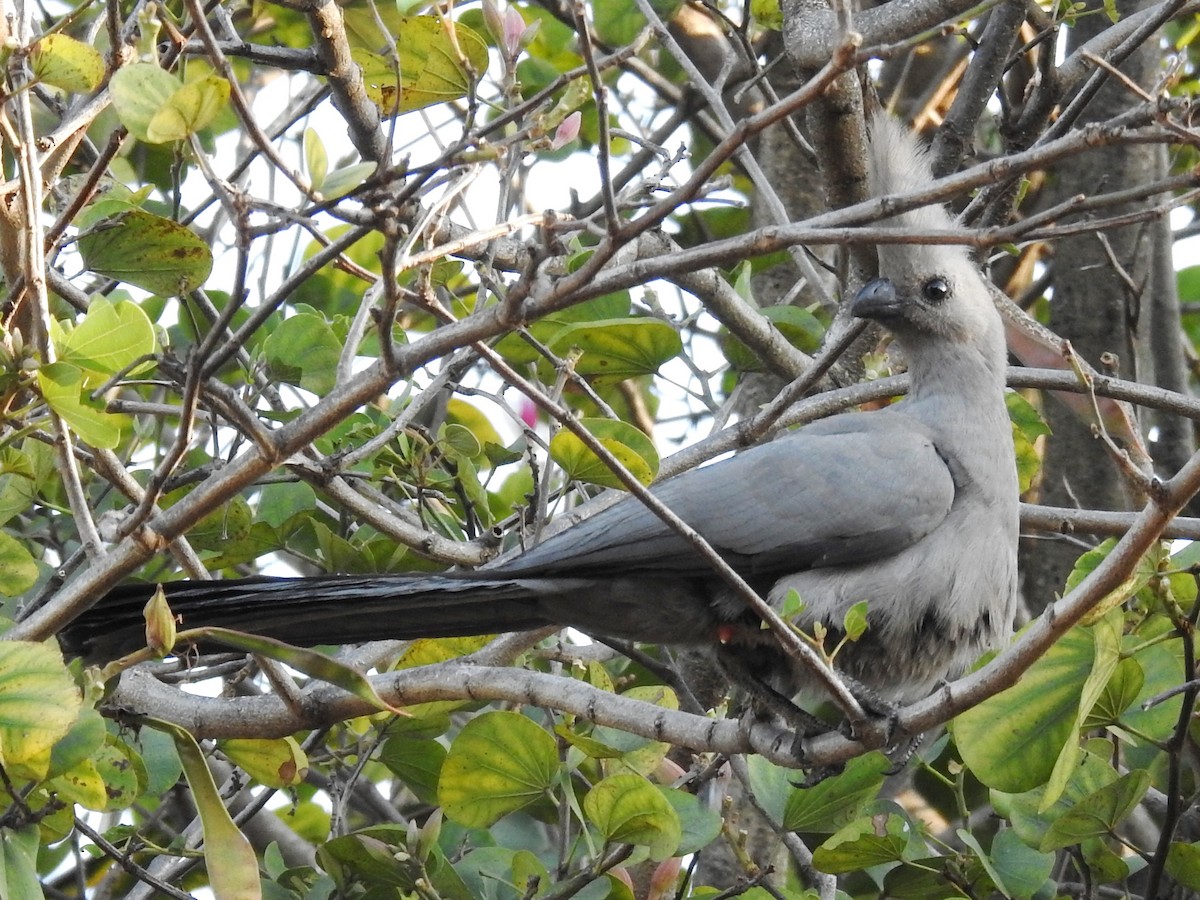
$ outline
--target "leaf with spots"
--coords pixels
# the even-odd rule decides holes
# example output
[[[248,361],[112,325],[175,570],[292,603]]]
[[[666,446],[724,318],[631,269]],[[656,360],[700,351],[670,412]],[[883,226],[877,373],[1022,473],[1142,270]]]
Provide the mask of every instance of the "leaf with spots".
[[[101,221],[79,239],[79,249],[88,268],[97,273],[163,296],[182,295],[204,284],[212,269],[212,253],[207,244],[188,228],[169,219],[133,208]]]

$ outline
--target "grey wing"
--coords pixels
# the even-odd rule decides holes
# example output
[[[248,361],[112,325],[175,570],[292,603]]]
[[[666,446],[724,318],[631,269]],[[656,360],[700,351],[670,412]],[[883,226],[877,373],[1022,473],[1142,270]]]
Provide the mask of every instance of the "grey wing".
[[[901,414],[882,411],[834,417],[712,465],[687,472],[654,488],[653,493],[722,553],[737,569],[749,574],[780,572],[853,561],[866,561],[895,553],[932,531],[948,514],[956,493],[951,471],[923,427]],[[684,571],[702,565],[693,548],[634,498],[629,498],[552,537],[521,556],[497,567],[511,574],[576,574],[619,566],[621,570]]]

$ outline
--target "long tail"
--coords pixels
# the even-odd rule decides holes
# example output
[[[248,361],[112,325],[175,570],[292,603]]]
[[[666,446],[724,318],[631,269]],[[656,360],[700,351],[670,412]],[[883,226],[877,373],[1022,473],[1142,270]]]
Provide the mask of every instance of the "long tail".
[[[547,579],[488,579],[468,574],[459,576],[338,576],[171,582],[163,586],[171,610],[182,619],[181,628],[217,626],[253,633],[304,646],[363,642],[371,640],[461,636],[527,630],[552,624],[539,611],[538,596],[548,588]],[[114,590],[66,629],[61,638],[68,651],[91,659],[112,658],[146,645],[142,609],[155,588],[148,585],[125,585]],[[554,583],[559,590],[570,585]]]

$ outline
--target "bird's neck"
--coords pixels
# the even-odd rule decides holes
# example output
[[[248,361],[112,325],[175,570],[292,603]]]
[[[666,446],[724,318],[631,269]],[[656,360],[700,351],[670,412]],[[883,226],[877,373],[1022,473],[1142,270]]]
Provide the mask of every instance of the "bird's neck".
[[[965,404],[972,406],[997,402],[1003,407],[1006,371],[1006,362],[1003,346],[998,347],[974,345],[951,345],[934,348],[921,348],[920,353],[909,354],[910,398],[917,403],[936,401],[954,406]]]
[[[982,406],[981,413],[1004,408],[1007,354],[1003,326],[998,316],[987,323],[986,332],[964,340],[926,339],[913,335],[899,337],[908,361],[910,378],[909,397],[917,404],[947,405],[947,409],[963,405]]]
[[[974,481],[988,485],[997,498],[1012,500],[1017,494],[1012,430],[1005,400],[1006,357],[1003,342],[979,343],[970,348],[945,346],[932,352],[925,348],[910,357],[910,390],[904,405],[908,414],[935,429],[941,436],[942,449],[954,457]],[[998,472],[1008,472],[1009,478],[998,478]]]

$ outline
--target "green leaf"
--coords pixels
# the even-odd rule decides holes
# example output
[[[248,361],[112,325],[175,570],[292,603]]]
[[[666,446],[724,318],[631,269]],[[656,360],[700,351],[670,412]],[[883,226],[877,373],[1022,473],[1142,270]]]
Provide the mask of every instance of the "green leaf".
[[[652,859],[661,861],[673,855],[679,846],[682,834],[679,818],[660,790],[644,778],[634,774],[617,774],[604,779],[594,786],[584,799],[583,810],[588,819],[597,829],[607,843],[618,842],[648,847]]]
[[[324,199],[336,199],[357,188],[376,171],[377,164],[373,162],[362,162],[337,169],[329,173],[324,179],[320,194]]]
[[[843,621],[843,630],[850,641],[857,641],[868,628],[868,602],[864,600],[853,604],[845,613]]]
[[[39,368],[37,372],[38,387],[47,404],[59,415],[83,441],[95,447],[112,450],[120,443],[122,431],[128,422],[126,417],[105,412],[101,404],[85,396],[87,389],[83,370],[67,363],[56,362]]]
[[[443,444],[445,450],[452,455],[468,459],[472,459],[482,455],[482,445],[470,428],[454,423],[448,423],[442,426],[439,437],[439,442]]]
[[[1184,887],[1193,890],[1200,890],[1200,843],[1185,843],[1173,842],[1170,846],[1166,863],[1166,872],[1177,882]]]
[[[453,396],[447,403],[446,416],[446,424],[460,426],[469,430],[477,445],[485,445],[489,442],[498,445],[498,449],[503,450],[504,440],[485,412],[473,404]],[[480,455],[480,450],[467,455],[476,456]],[[521,458],[518,452],[517,459]]]
[[[398,65],[384,56],[364,49],[352,48],[352,57],[362,70],[367,95],[385,115],[394,115],[465,97],[473,81],[485,72],[488,66],[487,43],[469,27],[435,16],[401,17],[394,37],[399,58]]]
[[[1012,828],[1005,828],[998,832],[992,842],[990,857],[992,868],[1007,890],[1007,895],[1015,900],[1029,900],[1045,886],[1052,873],[1055,860],[1054,854],[1043,853],[1026,845]]]
[[[109,91],[113,106],[121,121],[133,136],[142,141],[148,141],[148,129],[155,116],[182,86],[180,80],[156,64],[147,62],[139,62],[120,68],[109,81]]]
[[[1111,834],[1119,823],[1133,811],[1150,785],[1150,774],[1140,769],[1128,773],[1084,798],[1053,822],[1041,841],[1039,849],[1047,852],[1082,843],[1089,838]]]
[[[1050,434],[1050,430],[1035,407],[1020,394],[1014,391],[1010,391],[1005,394],[1006,404],[1011,422],[1018,474],[1019,488],[1022,493],[1029,489],[1041,468],[1041,458],[1036,446],[1036,441],[1039,437]]]
[[[76,804],[88,810],[99,812],[106,810],[110,802],[108,787],[98,767],[97,760],[103,756],[102,748],[96,748],[96,758],[86,758],[78,761],[69,769],[46,781],[46,787],[61,800],[71,804]]]
[[[874,800],[885,779],[885,774],[892,764],[881,752],[873,751],[848,762],[844,771],[811,787],[796,789],[789,795],[783,816],[783,827],[788,831],[832,833],[860,815],[867,804]]]
[[[343,347],[323,317],[309,313],[302,313],[285,319],[271,334],[264,343],[264,351],[271,376],[277,380],[297,385],[322,396],[332,390],[336,382],[336,367]]]
[[[700,851],[719,837],[722,831],[723,820],[719,812],[709,807],[694,795],[681,790],[669,788],[660,788],[663,795],[673,808],[679,820],[681,831],[680,842],[673,855],[682,856]]]
[[[41,38],[30,54],[30,62],[35,77],[45,83],[72,93],[86,93],[95,89],[102,82],[105,71],[104,60],[100,53],[90,45],[62,33],[54,33]]]
[[[992,803],[1000,814],[1009,820],[1020,839],[1028,846],[1038,847],[1053,822],[1086,796],[1114,782],[1118,778],[1110,762],[1111,746],[1106,740],[1096,738],[1085,742],[1081,763],[1074,771],[1063,795],[1053,806],[1043,809],[1044,787],[1040,786],[1022,793],[1010,794],[995,790],[991,792]]]
[[[248,503],[244,497],[237,495],[205,516],[190,531],[188,537],[195,548],[205,550],[222,550],[245,539],[249,534],[254,519]]]
[[[108,298],[100,297],[93,299],[83,320],[71,330],[62,332],[62,337],[55,342],[59,361],[76,366],[85,371],[85,382],[91,387],[98,386],[116,373],[130,366],[139,359],[154,353],[157,345],[153,324],[137,304],[127,300],[113,301]],[[95,374],[87,378],[87,373]]]
[[[305,129],[303,137],[303,152],[310,183],[314,191],[320,191],[328,172],[328,155],[323,142],[315,128],[310,127]]]
[[[1083,725],[1085,731],[1118,723],[1122,714],[1134,704],[1141,692],[1145,683],[1145,671],[1138,659],[1130,657],[1120,659],[1111,677],[1090,711]]]
[[[193,737],[183,728],[173,723],[155,720],[150,722],[152,726],[169,734],[174,740],[194,802],[199,813],[204,836],[204,857],[210,885],[215,896],[223,900],[258,900],[261,896],[257,858],[254,849],[233,821],[223,802],[201,750]]]
[[[1044,783],[1050,776],[1056,759],[1069,739],[1074,740],[1074,726],[1083,684],[1092,670],[1095,652],[1092,634],[1084,628],[1074,628],[1065,635],[1025,673],[1017,684],[959,715],[952,723],[952,730],[964,761],[973,774],[986,785],[1010,793],[1022,792]]]
[[[255,520],[267,523],[275,528],[280,528],[295,516],[315,510],[317,503],[316,493],[311,486],[304,482],[284,483],[269,484],[263,487],[255,511]]]
[[[780,5],[780,0],[750,0],[750,12],[753,20],[763,27],[775,31],[781,31],[783,26],[783,17]]]
[[[1121,636],[1124,620],[1123,611],[1114,608],[1090,629],[1094,644],[1094,650],[1092,667],[1082,686],[1072,733],[1080,732],[1097,699],[1111,679],[1119,660]],[[1047,807],[1054,803],[1062,793],[1070,776],[1081,757],[1081,750],[1077,742],[1068,738],[1056,761],[1047,785],[1043,805]]]
[[[542,798],[557,778],[559,763],[554,739],[531,720],[515,712],[499,711],[481,715],[468,722],[453,742],[442,768],[438,784],[438,798],[448,819],[468,827],[487,828],[504,816]]]
[[[168,735],[153,729],[142,729],[135,738],[134,745],[140,765],[144,768],[146,783],[145,790],[153,795],[165,793],[177,783],[182,772],[182,766],[173,740]]]
[[[1121,604],[1145,587],[1158,574],[1157,555],[1153,550],[1142,557],[1129,577],[1092,608],[1081,623],[1086,625],[1097,620],[1113,608]],[[1077,586],[1098,566],[1105,560],[1117,543],[1117,538],[1109,538],[1093,549],[1082,554],[1077,560],[1065,583],[1064,594],[1069,592]]]
[[[791,305],[765,307],[758,311],[795,347],[807,353],[813,352],[818,348],[825,333],[825,327],[809,310]],[[732,367],[740,371],[761,371],[763,367],[761,361],[740,339],[723,329],[720,338],[722,351]]]
[[[528,850],[514,850],[498,846],[484,846],[471,850],[455,863],[454,868],[461,878],[472,898],[480,900],[524,900],[544,894],[548,886],[554,883],[545,866]],[[530,879],[538,879],[534,885],[529,884]],[[579,894],[573,892],[573,897],[578,898]]]
[[[956,866],[953,879],[948,871],[949,865],[943,857],[915,859],[909,864],[902,863],[889,869],[884,876],[882,894],[890,900],[958,900],[982,895],[969,893],[969,889],[978,888],[978,881],[984,874],[977,858],[969,857],[964,865]]]
[[[563,358],[576,349],[583,352],[575,365],[575,371],[600,383],[610,383],[641,375],[656,373],[661,365],[682,353],[682,342],[675,328],[659,319],[647,318],[627,318],[566,325],[548,341],[549,350]]]
[[[87,762],[91,763],[102,782],[102,794],[91,798],[89,802],[98,804],[89,807],[96,811],[111,812],[129,808],[144,794],[148,783],[146,770],[138,754],[128,745],[113,735],[106,735],[103,745],[95,751]],[[76,801],[84,804],[83,792],[87,791],[89,785],[78,779],[73,787],[81,794]]]
[[[442,768],[447,756],[447,750],[435,740],[419,740],[408,734],[399,734],[391,737],[384,743],[380,753],[380,761],[409,787],[423,803],[437,804],[437,788]]]
[[[79,238],[79,248],[86,266],[93,271],[164,296],[184,294],[202,285],[211,273],[212,255],[208,245],[188,228],[169,219],[138,209],[132,209],[104,219]]]
[[[656,741],[606,726],[595,726],[592,731],[592,737],[611,747],[622,750],[621,763],[625,768],[637,774],[647,777],[658,770],[663,760],[672,748],[667,742]],[[677,710],[679,706],[678,697],[671,688],[658,684],[633,685],[622,693],[623,697],[652,704],[664,709]],[[602,666],[589,669],[589,679],[596,686],[613,692],[614,688]]]
[[[843,874],[883,864],[902,861],[909,841],[908,834],[910,823],[901,815],[890,813],[856,819],[839,830],[813,852],[813,867],[829,874]]]
[[[317,859],[323,869],[333,875],[336,880],[361,880],[369,884],[413,889],[413,879],[407,875],[407,867],[396,858],[396,849],[406,847],[407,828],[399,825],[373,827],[362,831],[334,838],[318,848]]]
[[[38,566],[32,555],[25,545],[5,532],[0,531],[0,594],[11,597],[21,595],[36,583],[38,576]]]
[[[274,659],[313,678],[335,685],[369,703],[377,709],[395,713],[399,711],[381,698],[365,675],[334,658],[310,649],[293,646],[264,636],[248,634],[219,627],[201,627],[179,632],[178,639],[180,643],[191,640],[201,643],[215,642],[240,650]]]
[[[592,0],[591,4],[594,26],[601,41],[615,47],[627,45],[633,41],[641,30],[647,26],[648,22],[633,2],[614,2],[614,0]],[[681,4],[681,0],[651,0],[650,5],[663,21],[669,21]]]
[[[590,300],[547,315],[528,325],[527,330],[536,341],[547,344],[567,325],[584,322],[594,323],[628,317],[631,309],[631,301],[627,291],[619,291]],[[544,358],[539,351],[519,334],[514,332],[506,335],[495,343],[495,349],[509,362],[517,366],[544,362]]]
[[[1052,434],[1051,430],[1041,415],[1038,409],[1021,394],[1015,391],[1007,391],[1005,395],[1005,401],[1009,417],[1013,425],[1023,434],[1031,440]]]
[[[1181,301],[1195,301],[1200,300],[1200,265],[1192,265],[1180,269],[1176,272],[1177,288]]]
[[[659,457],[651,439],[633,425],[617,420],[601,418],[584,418],[579,421],[597,440],[643,484],[649,484],[658,473]],[[624,489],[624,485],[607,465],[596,455],[572,432],[562,428],[550,441],[550,456],[571,479],[593,484]]]
[[[304,751],[292,736],[277,739],[229,739],[217,742],[222,753],[260,784],[279,789],[294,786],[303,782],[308,773],[308,758]]]
[[[49,772],[52,746],[67,735],[81,707],[79,692],[64,663],[59,648],[45,644],[16,641],[0,641],[0,763],[12,774],[41,779]]]
[[[103,717],[94,708],[81,708],[79,715],[66,735],[53,745],[48,775],[52,777],[70,769],[79,763],[88,759],[105,743],[106,731]]]
[[[38,826],[34,824],[17,829],[8,827],[0,828],[0,896],[14,900],[33,900],[44,897],[42,886],[38,873],[37,860],[41,839]]]
[[[151,143],[163,143],[182,140],[206,127],[228,104],[231,91],[230,83],[223,77],[210,74],[195,81],[191,81],[176,90],[151,118],[146,127],[146,140]]]

